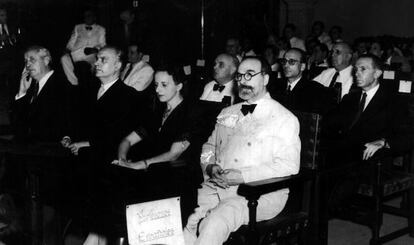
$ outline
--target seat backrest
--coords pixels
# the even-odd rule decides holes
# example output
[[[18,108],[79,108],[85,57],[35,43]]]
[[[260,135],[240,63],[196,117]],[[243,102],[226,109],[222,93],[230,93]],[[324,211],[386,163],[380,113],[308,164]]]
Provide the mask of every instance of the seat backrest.
[[[321,121],[322,117],[319,114],[313,113],[294,111],[295,116],[298,118],[300,125],[301,152],[301,168],[312,169],[317,169],[318,167],[319,148],[320,140]]]

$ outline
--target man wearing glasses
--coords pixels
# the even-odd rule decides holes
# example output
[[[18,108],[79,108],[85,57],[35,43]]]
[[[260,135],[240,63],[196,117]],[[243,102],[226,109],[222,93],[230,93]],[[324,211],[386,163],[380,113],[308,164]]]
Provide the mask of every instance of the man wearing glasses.
[[[230,234],[244,224],[248,224],[248,210],[246,198],[237,195],[237,189],[240,184],[275,177],[287,176],[297,173],[299,169],[300,148],[299,125],[295,116],[289,111],[276,101],[272,99],[266,89],[269,79],[270,67],[264,59],[255,57],[247,57],[241,63],[236,74],[239,97],[245,101],[223,109],[217,118],[215,129],[209,139],[203,146],[201,157],[201,165],[205,180],[198,192],[198,206],[188,220],[184,233],[186,244],[198,244],[219,245],[226,241]],[[257,220],[263,220],[270,219],[277,215],[283,208],[288,197],[288,189],[282,190],[262,196],[259,200],[257,211]],[[199,237],[196,236],[199,221]]]
[[[332,49],[331,58],[333,68],[330,68],[322,72],[321,74],[314,78],[314,80],[326,87],[332,88],[336,88],[340,89],[340,100],[348,93],[353,83],[352,67],[351,63],[353,50],[351,48],[347,43],[342,42],[334,45]]]
[[[327,91],[322,85],[314,81],[310,81],[305,78],[303,74],[306,68],[306,58],[305,54],[302,50],[295,48],[291,48],[285,53],[284,57],[281,61],[283,68],[283,70],[286,80],[280,83],[271,96],[286,107],[291,110],[323,114],[330,110],[332,104]]]

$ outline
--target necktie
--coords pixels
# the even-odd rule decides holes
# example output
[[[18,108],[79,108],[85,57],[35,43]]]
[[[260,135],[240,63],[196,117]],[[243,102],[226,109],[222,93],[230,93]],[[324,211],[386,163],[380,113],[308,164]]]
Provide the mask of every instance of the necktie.
[[[332,79],[329,85],[330,88],[334,87],[334,85],[336,82],[338,75],[339,77],[339,72],[336,72],[332,78]]]
[[[360,101],[358,110],[352,123],[350,126],[351,129],[356,123],[359,119],[364,109],[366,101],[367,94],[364,92],[363,91],[362,97]]]
[[[122,80],[125,80],[131,72],[132,71],[132,67],[133,67],[131,63],[128,63],[127,67],[128,65],[126,73],[124,75]]]
[[[33,79],[34,84],[33,85],[32,95],[31,98],[30,103],[34,103],[32,102],[35,101],[38,95],[39,89],[39,85],[38,81],[34,81]]]
[[[102,84],[98,91],[97,98],[99,101],[99,98],[103,95],[105,90],[103,85]]]
[[[241,111],[245,117],[248,113],[253,113],[254,110],[257,104],[245,104],[243,105],[242,106]]]
[[[90,25],[86,26],[85,25],[85,29],[89,31],[92,30],[92,26],[88,26]]]
[[[335,92],[336,101],[338,104],[341,100],[342,92],[342,83],[338,82],[336,82],[333,87],[333,88]]]
[[[291,91],[291,85],[289,84],[286,91],[287,91],[288,95]]]
[[[224,90],[225,86],[217,83],[215,83],[213,87],[213,91],[217,91],[217,89],[220,93],[221,92]]]

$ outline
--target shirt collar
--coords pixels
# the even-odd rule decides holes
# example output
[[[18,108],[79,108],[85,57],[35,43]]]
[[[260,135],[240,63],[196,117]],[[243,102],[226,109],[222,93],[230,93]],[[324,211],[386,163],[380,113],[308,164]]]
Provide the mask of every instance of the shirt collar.
[[[340,76],[351,76],[353,67],[350,65],[344,69],[340,71],[339,72]]]
[[[38,81],[39,87],[38,93],[40,93],[41,90],[44,86],[47,81],[54,72],[53,70],[52,70],[48,72]]]
[[[292,91],[293,89],[299,81],[301,78],[300,76],[299,78],[290,83],[288,80],[288,87],[290,85]]]
[[[118,79],[118,78],[113,81],[105,84],[102,84],[100,85],[104,87],[104,91],[107,91]]]
[[[380,85],[378,83],[376,86],[367,91],[363,91],[363,93],[365,92],[367,94],[366,101],[364,108],[365,109],[378,90]],[[362,94],[361,95],[362,97]]]

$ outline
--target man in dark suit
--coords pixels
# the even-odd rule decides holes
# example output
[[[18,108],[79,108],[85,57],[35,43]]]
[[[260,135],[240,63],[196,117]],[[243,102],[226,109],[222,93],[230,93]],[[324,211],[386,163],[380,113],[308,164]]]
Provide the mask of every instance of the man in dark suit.
[[[408,112],[407,103],[403,103],[396,93],[387,89],[379,80],[382,73],[382,67],[381,62],[377,57],[367,54],[359,57],[354,67],[356,74],[356,85],[360,90],[353,91],[344,97],[339,106],[338,110],[326,117],[326,133],[332,138],[336,139],[336,144],[331,145],[331,154],[334,159],[351,160],[366,160],[373,156],[379,149],[388,148],[394,152],[398,152],[410,149],[412,137],[411,139],[410,121],[408,117]],[[345,157],[338,159],[338,154]]]
[[[325,142],[328,152],[326,159],[327,167],[332,168],[351,162],[370,159],[379,149],[387,148],[393,153],[403,152],[412,148],[412,125],[408,115],[407,102],[403,102],[394,91],[387,89],[379,80],[382,73],[381,61],[370,53],[359,57],[354,67],[356,74],[356,84],[359,90],[351,90],[341,101],[337,110],[325,117],[325,124],[323,128],[327,138]],[[360,165],[364,168],[349,169],[344,176],[336,176],[328,179],[329,207],[330,211],[343,215],[344,211],[341,207],[346,207],[348,202],[359,186],[361,180],[371,178],[371,168]]]
[[[69,83],[50,67],[52,60],[50,53],[46,48],[38,46],[33,46],[26,51],[24,56],[25,60],[25,67],[21,75],[20,86],[12,107],[13,114],[12,115],[15,133],[18,140],[26,141],[43,141],[58,142],[63,135],[64,130],[68,127],[67,113],[68,105],[67,103]]]
[[[110,164],[112,160],[117,158],[117,153],[119,142],[132,131],[140,127],[139,117],[144,115],[148,117],[149,115],[142,112],[143,105],[139,105],[138,92],[133,88],[123,83],[119,77],[122,64],[121,59],[121,51],[113,47],[104,47],[98,52],[95,64],[96,76],[101,83],[91,89],[89,95],[89,101],[84,105],[89,107],[89,117],[84,119],[85,133],[71,143],[71,138],[67,136],[62,139],[62,144],[70,149],[72,153],[80,156],[79,160],[85,168],[81,173],[82,179],[87,180],[82,185],[89,187],[87,195],[90,202],[87,211],[93,218],[90,228],[97,233],[109,237],[119,235],[114,227],[121,222],[122,217],[110,211],[115,210],[122,210],[121,206],[125,204],[125,196],[129,187],[127,181],[128,176],[124,176],[123,172]]]
[[[81,140],[70,144],[72,140],[66,136],[62,141],[63,145],[69,147],[74,155],[78,154],[79,149],[86,147],[91,147],[93,152],[97,154],[101,160],[107,160],[109,165],[111,160],[115,159],[119,142],[138,125],[139,108],[143,106],[138,106],[138,94],[133,88],[124,84],[119,78],[122,63],[120,59],[121,53],[117,48],[111,47],[105,47],[99,51],[95,65],[96,71],[96,77],[99,79],[100,83],[90,89],[88,98],[89,100],[85,106],[89,106],[89,118],[86,118],[85,124],[87,135],[80,136]]]
[[[286,52],[282,61],[283,69],[286,80],[279,83],[271,95],[275,99],[290,110],[319,113],[319,114],[323,114],[331,108],[331,100],[328,99],[328,93],[324,87],[316,82],[308,80],[302,75],[306,68],[306,57],[303,50],[295,48],[291,48]]]
[[[25,66],[21,76],[18,92],[12,105],[12,124],[14,131],[16,141],[23,144],[50,143],[58,143],[61,138],[68,127],[68,107],[69,83],[66,79],[51,68],[52,59],[50,53],[46,48],[39,46],[33,46],[28,48],[24,55]],[[25,182],[21,178],[21,168],[30,173],[32,165],[40,168],[39,172],[48,178],[40,178],[41,183],[42,209],[48,210],[44,218],[44,242],[52,244],[56,243],[56,230],[51,227],[55,227],[55,215],[56,207],[61,205],[62,196],[61,193],[67,193],[66,179],[61,176],[68,177],[67,173],[63,174],[62,171],[67,165],[65,160],[59,158],[59,165],[53,164],[56,159],[49,157],[34,157],[13,155],[9,160],[7,171],[8,178],[13,179],[14,183]],[[22,191],[17,187],[17,190]]]

